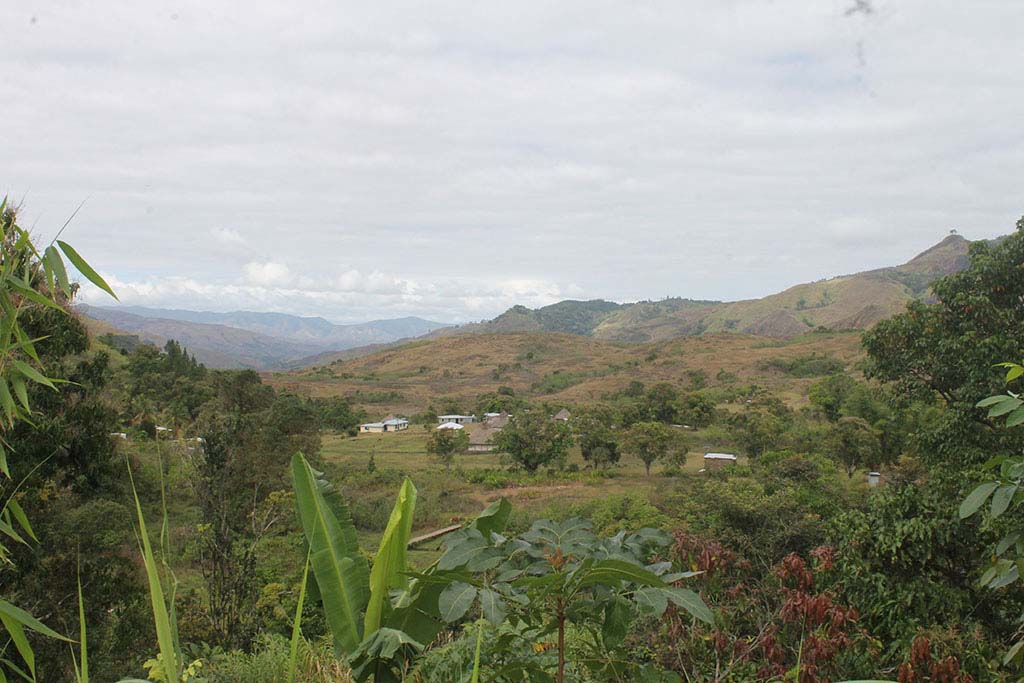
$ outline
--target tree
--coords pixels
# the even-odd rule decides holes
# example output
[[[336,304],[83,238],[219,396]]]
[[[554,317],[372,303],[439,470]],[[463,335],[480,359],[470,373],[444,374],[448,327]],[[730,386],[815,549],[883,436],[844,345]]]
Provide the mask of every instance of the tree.
[[[531,408],[516,413],[510,420],[508,424],[494,439],[495,445],[501,450],[509,454],[515,462],[532,474],[542,465],[562,465],[572,444],[572,436],[569,426],[564,422],[552,420],[545,410]]]
[[[693,392],[685,395],[679,400],[679,417],[686,424],[696,428],[701,428],[709,426],[714,422],[716,406],[714,402],[700,393]]]
[[[678,396],[678,392],[672,384],[667,382],[661,382],[651,387],[646,394],[652,419],[665,423],[674,423],[677,413],[676,400]]]
[[[469,446],[469,437],[464,429],[435,429],[427,441],[426,449],[428,453],[436,457],[445,467],[446,471],[449,471],[456,453],[465,452]]]
[[[1020,452],[1024,446],[1024,435],[1018,430],[994,430],[994,423],[974,404],[980,398],[997,393],[1001,388],[1001,374],[992,366],[1005,360],[1024,357],[1024,308],[1021,304],[1024,295],[1024,220],[1019,220],[1016,232],[996,244],[982,241],[971,243],[968,268],[931,283],[937,303],[911,302],[904,313],[885,320],[863,335],[868,356],[867,375],[891,383],[900,394],[913,398],[938,397],[948,408],[930,429],[920,431],[918,449],[925,460],[959,467],[983,462],[997,452]]]
[[[634,425],[623,435],[621,446],[622,451],[641,460],[645,466],[646,473],[649,477],[652,464],[666,455],[670,444],[670,434],[668,430],[663,424],[656,422],[642,422]]]
[[[778,445],[785,430],[785,424],[780,418],[772,414],[752,409],[732,416],[731,423],[736,430],[737,440],[749,456],[756,457]]]
[[[618,462],[620,456],[618,442],[615,430],[616,412],[606,405],[592,405],[579,409],[573,418],[572,425],[584,460],[597,469]]]
[[[833,458],[842,464],[850,479],[859,467],[877,465],[880,454],[880,440],[878,432],[864,419],[856,417],[842,417],[834,424],[830,431],[828,440],[832,453]]]

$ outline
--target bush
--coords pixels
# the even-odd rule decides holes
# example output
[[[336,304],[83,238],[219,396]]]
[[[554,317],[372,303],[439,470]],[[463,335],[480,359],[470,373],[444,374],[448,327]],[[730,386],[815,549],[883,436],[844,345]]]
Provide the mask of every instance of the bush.
[[[282,636],[261,636],[251,653],[234,652],[212,659],[202,670],[209,683],[288,683],[290,641]],[[305,683],[348,683],[350,679],[348,668],[335,658],[330,644],[326,639],[312,643],[300,640],[296,679]]]

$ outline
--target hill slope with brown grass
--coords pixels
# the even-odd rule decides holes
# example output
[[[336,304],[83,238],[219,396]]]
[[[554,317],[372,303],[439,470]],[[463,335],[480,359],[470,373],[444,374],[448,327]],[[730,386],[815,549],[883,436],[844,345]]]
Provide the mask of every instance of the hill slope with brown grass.
[[[452,335],[409,343],[312,369],[265,375],[270,384],[308,396],[348,396],[374,416],[392,413],[413,414],[450,397],[469,408],[478,396],[506,387],[524,399],[567,405],[589,403],[638,381],[649,385],[666,380],[682,388],[692,386],[691,372],[703,372],[708,386],[757,383],[774,391],[796,406],[802,402],[812,378],[797,378],[771,368],[774,361],[790,361],[815,355],[832,357],[850,371],[861,356],[859,333],[821,331],[782,341],[737,334],[709,334],[647,344],[629,344],[564,333],[518,332],[499,334]]]

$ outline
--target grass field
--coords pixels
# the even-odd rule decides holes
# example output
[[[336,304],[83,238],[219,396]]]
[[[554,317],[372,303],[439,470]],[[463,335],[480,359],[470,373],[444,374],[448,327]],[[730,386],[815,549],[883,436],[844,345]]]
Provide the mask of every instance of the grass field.
[[[423,534],[448,525],[467,521],[493,501],[504,498],[512,502],[515,518],[523,520],[535,518],[602,499],[630,494],[649,499],[656,490],[669,485],[670,480],[663,476],[664,464],[656,463],[649,478],[641,461],[626,458],[606,475],[587,470],[577,447],[573,448],[567,461],[570,470],[574,463],[580,471],[540,471],[535,475],[503,471],[507,459],[498,453],[457,455],[450,473],[426,452],[426,441],[430,432],[422,426],[413,426],[408,431],[352,437],[332,434],[324,436],[321,454],[329,479],[343,487],[350,481],[352,494],[373,500],[375,505],[388,511],[401,476],[410,476],[420,493],[413,535]],[[413,551],[414,563],[427,564],[437,556],[438,542],[430,542]],[[692,477],[703,465],[702,452],[690,451],[680,469]],[[365,548],[374,548],[379,538],[378,531],[363,528],[359,540]],[[363,519],[362,503],[352,506],[358,523]],[[376,467],[375,478],[367,474],[371,453]]]

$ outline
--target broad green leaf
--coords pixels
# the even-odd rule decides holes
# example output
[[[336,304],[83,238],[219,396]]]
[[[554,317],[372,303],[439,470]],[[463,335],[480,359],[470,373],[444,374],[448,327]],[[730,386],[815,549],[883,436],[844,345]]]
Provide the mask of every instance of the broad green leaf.
[[[981,506],[988,498],[999,486],[999,482],[986,482],[975,488],[964,500],[961,504],[959,510],[959,518],[964,519],[976,513]]]
[[[662,615],[667,608],[668,602],[668,595],[663,589],[654,587],[643,587],[634,593],[634,599],[641,612],[658,617]]]
[[[1024,407],[1015,410],[1008,415],[1005,425],[1007,428],[1014,427],[1024,423]]]
[[[385,606],[389,607],[388,594],[391,589],[408,589],[406,551],[411,533],[417,493],[416,489],[410,479],[405,479],[403,483],[380,544],[369,578],[370,593],[365,615],[364,628],[364,638],[376,631],[380,626]]]
[[[506,499],[502,498],[490,505],[474,520],[473,526],[483,534],[485,538],[489,538],[491,533],[501,533],[504,529],[511,512],[511,505]]]
[[[607,648],[615,647],[622,643],[628,633],[629,624],[632,613],[629,602],[622,597],[615,597],[605,605],[604,614],[604,620],[602,624],[602,640]]]
[[[504,601],[498,593],[488,588],[481,588],[478,593],[483,617],[496,626],[502,623],[506,617],[507,611]]]
[[[616,585],[624,581],[629,581],[642,585],[662,588],[666,586],[660,577],[635,563],[616,559],[609,559],[596,562],[580,582],[580,586],[599,585]]]
[[[998,517],[1004,513],[1008,508],[1018,487],[1012,484],[1008,484],[999,487],[992,496],[991,507],[991,516]]]
[[[1024,375],[1024,366],[1015,364],[1010,366],[1007,372],[1005,380],[1008,383]]]
[[[116,300],[119,299],[110,287],[103,279],[77,252],[74,248],[70,245],[60,240],[56,240],[58,245],[68,259],[83,276],[93,284],[106,292]]]
[[[490,545],[479,533],[472,531],[463,538],[452,543],[437,563],[440,570],[451,570],[459,568],[465,565],[478,555],[489,549]]]
[[[454,582],[442,591],[439,598],[439,606],[441,618],[450,623],[461,619],[469,609],[477,595],[477,589],[472,585],[461,582]]]
[[[324,607],[325,615],[335,640],[336,648],[347,653],[353,653],[362,641],[361,616],[369,597],[369,574],[366,561],[359,552],[355,530],[345,506],[339,506],[340,521],[329,508],[312,469],[300,452],[292,458],[293,483],[299,515],[310,550],[310,561]]]
[[[1000,403],[991,407],[988,412],[988,417],[998,417],[1004,415],[1024,406],[1024,402],[1020,399],[1011,397],[1007,397],[1007,399]]]
[[[696,618],[709,624],[714,624],[714,615],[697,593],[688,589],[673,587],[665,589],[666,595],[673,604],[683,609]]]
[[[988,407],[999,404],[1012,397],[1005,395],[997,395],[995,396],[991,396],[981,400],[976,403],[976,407]]]

